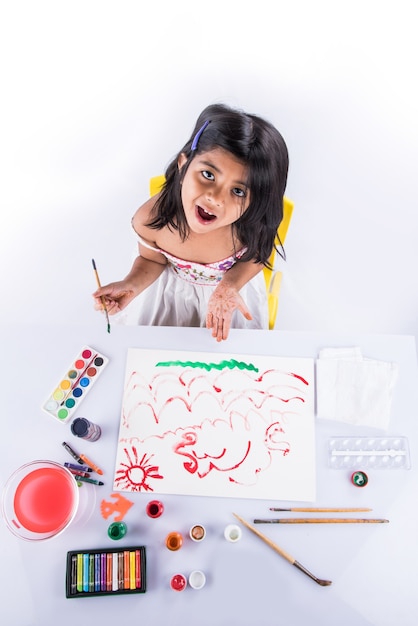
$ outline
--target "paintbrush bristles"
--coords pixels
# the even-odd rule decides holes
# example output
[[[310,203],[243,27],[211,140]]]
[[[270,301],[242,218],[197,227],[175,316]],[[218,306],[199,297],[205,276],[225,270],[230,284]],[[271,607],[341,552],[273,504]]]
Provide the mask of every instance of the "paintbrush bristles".
[[[315,576],[301,564],[296,560],[294,563],[294,566],[311,578],[321,586],[330,586],[332,583],[332,581],[321,579],[320,579]]]

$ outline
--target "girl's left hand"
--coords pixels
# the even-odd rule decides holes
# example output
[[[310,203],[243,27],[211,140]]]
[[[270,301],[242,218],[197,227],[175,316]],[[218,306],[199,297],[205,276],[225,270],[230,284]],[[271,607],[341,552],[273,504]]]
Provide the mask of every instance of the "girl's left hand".
[[[233,287],[225,285],[221,283],[216,288],[209,300],[206,321],[207,328],[212,329],[212,336],[216,338],[218,342],[227,339],[229,332],[233,313],[237,309],[243,314],[246,319],[251,320],[252,317],[237,289]]]

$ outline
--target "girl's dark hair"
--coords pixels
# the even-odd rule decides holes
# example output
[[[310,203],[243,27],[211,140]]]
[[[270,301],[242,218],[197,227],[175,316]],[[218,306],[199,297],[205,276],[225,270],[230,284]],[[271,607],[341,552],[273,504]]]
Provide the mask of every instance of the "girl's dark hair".
[[[217,148],[221,148],[229,152],[249,169],[247,185],[250,191],[250,204],[241,217],[232,225],[238,238],[247,249],[241,260],[245,261],[252,260],[268,265],[268,260],[274,246],[278,227],[283,217],[283,197],[286,185],[288,169],[288,153],[286,145],[281,135],[273,125],[257,116],[240,111],[221,104],[216,104],[206,107],[197,120],[192,135],[176,157],[169,164],[165,173],[166,181],[161,193],[154,207],[154,216],[148,226],[159,230],[165,226],[179,231],[180,237],[186,239],[189,231],[181,200],[181,183],[188,168],[195,155]],[[210,122],[199,136],[196,149],[192,150],[192,145],[197,133],[208,120]],[[187,159],[180,171],[178,167],[178,158],[183,153]],[[277,252],[285,259],[285,254],[281,241]]]

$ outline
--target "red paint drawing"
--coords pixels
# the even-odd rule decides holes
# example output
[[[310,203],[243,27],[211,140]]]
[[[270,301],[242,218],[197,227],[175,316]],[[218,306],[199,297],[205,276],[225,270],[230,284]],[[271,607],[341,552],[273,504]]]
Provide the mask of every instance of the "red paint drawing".
[[[115,490],[289,500],[313,501],[315,497],[314,410],[314,375],[312,359],[246,355],[234,356],[222,354],[179,352],[132,349],[128,352],[114,485]]]

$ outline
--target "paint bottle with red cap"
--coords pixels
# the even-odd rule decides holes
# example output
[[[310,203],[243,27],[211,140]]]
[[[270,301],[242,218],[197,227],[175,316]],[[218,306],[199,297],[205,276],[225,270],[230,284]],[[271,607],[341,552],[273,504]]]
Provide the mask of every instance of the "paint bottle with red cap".
[[[71,430],[72,434],[76,436],[91,442],[97,441],[101,435],[101,428],[97,425],[91,422],[85,418],[76,418],[71,425]]]

